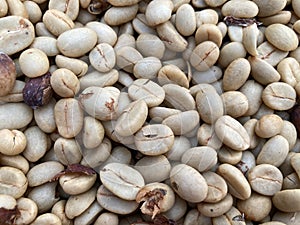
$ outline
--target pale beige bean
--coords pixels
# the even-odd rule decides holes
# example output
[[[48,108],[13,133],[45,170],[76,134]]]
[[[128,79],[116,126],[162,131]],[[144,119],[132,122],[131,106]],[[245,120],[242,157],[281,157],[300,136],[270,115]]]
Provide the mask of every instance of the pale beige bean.
[[[4,121],[0,123],[0,128],[3,129],[19,129],[24,127],[28,125],[32,119],[33,117],[33,110],[28,106],[24,103],[9,103],[1,105],[0,106],[0,121]]]
[[[109,3],[114,6],[128,6],[139,3],[141,1],[139,0],[129,0],[125,2],[124,1],[114,0],[108,0]]]
[[[274,24],[270,25],[266,28],[265,35],[267,40],[273,45],[277,48],[283,51],[290,51],[295,50],[298,46],[299,41],[296,34],[292,29],[285,25],[277,23],[278,24]]]
[[[256,124],[258,120],[254,118],[249,120],[243,125],[247,132],[250,138],[250,147],[248,148],[252,149],[255,148],[258,144],[258,137],[255,133],[255,130]]]
[[[230,26],[232,25],[228,26],[227,31],[229,37],[232,42],[241,42],[242,44],[243,38],[243,34],[244,28],[237,26]]]
[[[12,167],[6,166],[2,166],[0,169],[0,186],[1,194],[6,194],[11,196],[15,198],[16,199],[22,196],[25,192],[27,188],[28,184],[27,178],[21,170]]]
[[[214,126],[209,124],[203,123],[199,128],[197,134],[197,139],[199,144],[202,145],[211,147],[217,150],[221,149],[222,143],[217,136],[214,130]]]
[[[286,0],[277,0],[272,3],[273,4],[268,4],[265,2],[261,0],[254,0],[254,4],[255,2],[259,9],[258,17],[265,17],[276,14],[277,13],[285,7],[287,2]]]
[[[121,47],[119,48],[121,49],[116,49],[116,45],[115,47],[116,55],[116,64],[119,68],[124,70],[127,72],[132,73],[133,71],[134,66],[137,62],[143,58],[143,57],[135,48],[127,46]]]
[[[200,147],[194,147],[189,149],[184,152],[181,158],[181,162],[194,168],[201,172],[207,171],[211,169],[216,165],[218,160],[217,158],[217,154],[216,150],[210,147],[206,146],[202,146]]]
[[[38,126],[43,132],[47,133],[51,133],[56,129],[56,125],[54,115],[54,109],[56,102],[53,98],[47,105],[37,108],[39,109],[34,110],[34,118]]]
[[[89,59],[92,66],[97,70],[101,72],[108,72],[115,66],[116,62],[116,56],[114,50],[112,46],[106,43],[100,43],[91,50],[89,54]]]
[[[210,203],[202,202],[197,204],[197,208],[202,215],[209,217],[216,217],[220,216],[228,211],[232,206],[233,202],[233,198],[231,194],[227,193],[227,194],[223,199],[218,202],[214,203]]]
[[[163,154],[169,151],[172,146],[174,142],[174,135],[172,131],[168,126],[161,124],[151,124],[143,127],[135,134],[134,139],[135,144],[137,148],[137,150],[146,155],[153,156]]]
[[[0,13],[0,17],[5,17],[5,16],[8,12],[8,5],[6,1],[7,0],[1,0],[0,2],[1,6]]]
[[[120,74],[116,69],[112,69],[112,70],[106,73],[102,73],[98,71],[94,70],[96,71],[89,72],[85,75],[81,77],[80,76],[79,82],[80,80],[80,86],[81,90],[83,90],[91,86],[95,86],[102,87],[111,86],[117,82]]]
[[[30,45],[34,39],[35,36],[34,27],[30,21],[22,17],[18,16],[10,16],[6,17],[0,18],[0,22],[1,32],[3,37],[1,42],[0,45],[1,50],[5,53],[9,55],[11,55],[20,51],[24,49]],[[17,43],[17,44],[12,45],[8,43],[12,43],[10,42]],[[18,40],[22,40],[21,42]]]
[[[31,78],[38,77],[47,73],[49,69],[49,61],[47,55],[42,51],[38,49],[32,48],[31,48],[22,52],[19,58],[20,67],[23,73],[27,76]],[[35,65],[33,68],[33,63],[35,63]]]
[[[223,37],[222,38],[222,34],[220,30],[216,25],[212,24],[201,24],[197,29],[195,36],[196,43],[197,45],[205,41],[210,41],[214,42],[219,48],[221,46]]]
[[[203,84],[203,83],[207,84],[211,84],[217,81],[222,77],[223,73],[223,72],[220,67],[216,66],[212,66],[209,70],[200,72],[201,71],[193,71],[192,75],[192,79],[195,83],[199,84]],[[195,84],[192,88],[194,87],[195,90],[196,86]]]
[[[157,59],[161,59],[163,56],[165,50],[165,46],[163,42],[155,35],[154,34],[142,33],[137,37],[136,44],[137,49],[143,56],[148,57],[153,56],[159,58]]]
[[[162,121],[162,124],[164,124],[171,128],[175,136],[176,135],[184,135],[195,129],[199,124],[200,119],[199,114],[196,110],[191,110],[187,111],[181,112],[180,113],[173,115],[172,115],[168,117]],[[184,122],[188,120],[192,121],[188,124],[187,124]]]
[[[236,165],[237,164],[241,161],[243,153],[242,152],[231,149],[229,147],[225,146],[223,146],[218,152],[218,157],[219,161],[223,163],[227,163],[232,165]]]
[[[4,96],[0,96],[0,102],[12,103],[15,102],[22,102],[23,100],[23,91],[25,84],[25,82],[24,81],[16,80],[14,85],[12,89],[8,94]],[[6,83],[7,87],[9,86],[8,83]]]
[[[102,123],[105,129],[106,135],[111,139],[116,142],[121,143],[125,145],[134,149],[136,149],[136,147],[134,145],[134,135],[132,135],[125,137],[120,135],[116,132],[115,131],[116,124],[116,120],[112,120],[110,121],[103,121]]]
[[[59,51],[56,45],[56,39],[52,37],[43,36],[41,37],[36,37],[33,42],[30,46],[30,48],[33,48],[38,49],[45,53],[46,55],[52,57],[50,56],[55,56],[59,54]],[[30,1],[25,1],[28,2]]]
[[[249,57],[249,61],[251,66],[251,74],[255,80],[259,82],[264,85],[266,85],[274,82],[278,82],[280,79],[280,75],[276,69],[271,65],[265,61],[259,58],[255,57]],[[264,71],[263,76],[261,72],[261,71]]]
[[[287,156],[289,150],[289,146],[288,142],[284,137],[280,135],[276,135],[268,140],[264,145],[257,157],[257,164],[270,164],[276,166],[280,166],[284,161]]]
[[[248,180],[253,190],[260,194],[268,196],[272,196],[276,193],[281,190],[283,182],[283,176],[280,170],[276,167],[272,165],[268,164],[261,164],[256,166],[249,170],[248,175]]]
[[[116,44],[114,46],[115,51],[117,51],[122,48],[126,46],[130,47],[135,48],[136,44],[135,38],[130,34],[123,33],[125,34],[121,34],[118,38]]]
[[[195,32],[196,28],[196,19],[195,12],[192,6],[188,4],[183,4],[177,9],[176,14],[176,20],[175,25],[180,34],[181,34],[184,36],[189,36],[193,34]]]
[[[134,19],[132,21],[132,25],[135,31],[139,34],[155,34],[155,29],[154,29],[148,25],[145,14],[141,13],[138,13]]]
[[[248,0],[244,1],[238,0],[232,0],[234,1],[229,1],[225,3],[222,7],[222,14],[225,16],[232,16],[242,18],[251,18],[257,16],[259,9],[257,5],[253,2]]]
[[[104,15],[104,20],[108,25],[113,26],[117,26],[125,23],[130,21],[135,18],[136,15],[138,11],[138,4],[134,4],[134,5],[119,7],[114,6],[107,10]]]
[[[300,180],[296,172],[290,174],[285,177],[284,176],[282,187],[283,190],[290,189],[299,189],[300,187]]]
[[[76,141],[74,140],[76,139],[66,139],[61,137],[57,139],[54,144],[54,151],[58,159],[62,164],[66,165],[78,163],[81,161],[82,155],[80,147]]]
[[[227,67],[230,63],[236,59],[241,58],[245,58],[247,53],[247,52],[242,43],[238,42],[231,42],[227,44],[226,44],[221,48],[218,61],[221,67]]]
[[[248,173],[249,169],[253,168],[256,164],[256,160],[254,154],[253,155],[251,151],[244,151],[242,154],[242,156],[241,161],[235,166],[240,169],[245,176],[248,176]]]
[[[142,100],[137,100],[131,103],[125,108],[123,112],[119,117],[116,124],[115,130],[119,135],[124,136],[128,136],[132,135],[138,131],[142,126],[146,120],[148,114],[148,110],[147,105],[145,101],[141,99]]]
[[[65,68],[61,68],[56,70],[52,73],[50,80],[51,87],[52,87],[55,93],[62,97],[66,98],[73,97],[78,93],[80,88],[80,84],[78,79],[77,77],[72,71]]]
[[[65,211],[66,200],[61,200],[59,201],[53,205],[52,210],[51,208],[51,213],[56,214],[54,215],[58,216],[62,223],[63,224],[70,225],[72,223],[70,219],[68,218],[67,217]]]
[[[248,111],[249,107],[248,100],[246,96],[242,93],[238,91],[226,91],[228,92],[224,92],[221,96],[223,102],[225,114],[226,114],[235,118],[242,116]]]
[[[217,170],[217,173],[223,177],[227,183],[229,188],[229,193],[233,195],[235,197],[239,199],[244,200],[249,198],[251,194],[251,189],[250,185],[245,177],[241,171],[237,168],[236,167],[229,164],[224,163],[219,166]]]
[[[102,165],[102,163],[106,161],[110,155],[112,147],[112,143],[111,142],[108,138],[104,138],[101,144],[96,147],[92,149],[84,149],[84,151],[82,153],[82,159],[80,163],[81,164],[88,167],[95,168],[101,165]]]
[[[30,224],[33,225],[49,225],[47,224],[56,225],[62,225],[62,223],[60,219],[54,214],[50,213],[47,213],[40,215]]]
[[[229,225],[234,224],[245,225],[246,223],[244,220],[243,216],[239,210],[233,206],[232,205],[231,209],[221,216],[212,218],[212,223],[215,225]],[[252,224],[251,222],[250,224]]]
[[[82,56],[92,50],[97,42],[97,36],[96,32],[89,28],[85,27],[81,28],[76,28],[69,30],[65,32],[60,35],[59,36],[57,40],[57,46],[61,53],[66,56],[69,57],[78,57]],[[80,42],[80,48],[77,47]]]
[[[92,204],[95,199],[96,195],[96,188],[91,188],[91,189],[81,194],[70,196],[67,201],[65,207],[65,211],[66,215],[69,219],[73,219],[81,214]]]
[[[296,59],[291,57],[289,57],[280,61],[280,62],[277,66],[277,70],[280,74],[281,76],[281,80],[286,83],[292,86],[293,87],[297,86],[296,85],[300,80],[300,65]]]
[[[100,179],[104,186],[114,194],[119,197],[126,200],[135,200],[137,195],[140,190],[145,184],[143,177],[138,170],[134,169],[127,165],[118,163],[110,163],[105,166],[100,172]]]
[[[174,115],[181,112],[180,110],[164,107],[158,106],[149,109],[149,115],[152,120],[156,122],[161,122],[168,117],[172,115]]]
[[[85,75],[87,73],[88,69],[88,64],[82,60],[73,58],[66,57],[62,55],[56,55],[55,60],[56,65],[60,68],[64,68],[69,70],[73,72],[76,76],[80,77]]]
[[[195,12],[196,16],[197,27],[198,27],[202,24],[215,24],[215,26],[218,22],[219,18],[218,14],[215,10],[211,9],[205,9]]]
[[[39,22],[37,23],[36,23],[35,27],[36,35],[39,37],[45,36],[47,37],[51,37],[55,38],[56,36],[54,35],[48,30],[43,22]]]
[[[179,137],[175,137],[174,139],[174,143],[172,147],[165,155],[167,156],[168,160],[173,161],[180,161],[182,156],[187,149],[191,148],[191,143],[188,138],[184,137],[185,136],[181,136]]]
[[[60,11],[64,13],[70,17],[70,19],[74,21],[77,17],[78,16],[80,7],[79,0],[62,0],[64,1],[58,0],[50,0],[48,6],[49,9],[55,9]]]
[[[29,170],[26,176],[27,176],[28,182],[29,187],[33,187],[41,185],[48,182],[52,179],[55,175],[64,170],[64,166],[60,163],[55,161],[46,161],[48,162],[41,163],[34,166]]]
[[[178,221],[182,221],[187,211],[188,207],[187,202],[177,195],[175,195],[175,202],[172,208],[171,208],[162,215],[166,216],[168,218],[174,218],[174,220]]]
[[[190,62],[191,64],[196,70],[201,71],[205,71],[207,70],[215,64],[219,57],[220,52],[218,47],[214,42],[210,41],[204,41],[195,47],[190,57]]]
[[[263,90],[263,86],[257,82],[253,80],[249,80],[245,82],[245,84],[241,87],[240,91],[247,97],[248,101],[248,107],[249,105],[248,111],[243,115],[245,116],[249,116],[255,114],[259,109],[262,103],[261,97]]]
[[[300,173],[300,154],[298,153],[294,154],[291,158],[291,162],[290,162],[292,167],[294,170],[298,175],[299,177]]]
[[[27,144],[25,150],[23,151],[23,155],[27,160],[31,162],[35,162],[39,160],[39,159],[43,157],[47,150],[47,135],[41,130],[36,126],[33,126],[28,128],[24,131],[25,137],[26,135]]]
[[[274,136],[280,133],[282,129],[283,125],[283,121],[280,116],[273,114],[269,114],[271,115],[265,115],[259,119],[255,127],[255,133],[260,137],[265,138],[269,138]]]
[[[116,196],[102,185],[98,188],[97,193],[97,195],[96,195],[98,203],[105,209],[111,212],[118,214],[124,215],[129,214],[133,212],[138,208],[139,204],[135,201],[130,201],[124,200]]]
[[[287,110],[293,107],[295,103],[296,99],[296,92],[294,88],[293,88],[289,85],[283,82],[274,82],[265,87],[262,94],[262,99],[265,104],[272,109],[277,110]]]
[[[156,78],[159,71],[162,67],[161,61],[158,58],[150,56],[151,57],[147,57],[140,60],[135,64],[133,69],[133,73],[136,78],[154,79]]]
[[[74,23],[69,16],[62,12],[58,10],[54,9],[49,9],[44,13],[43,18],[42,20],[45,26],[53,35],[58,36],[64,32],[68,30],[69,30],[73,29],[75,25]]]
[[[208,187],[206,182],[202,175],[196,170],[193,168],[187,165],[183,164],[179,164],[172,168],[172,169],[170,173],[170,179],[171,185],[174,191],[182,198],[187,201],[195,203],[203,201],[206,198],[208,190]],[[191,191],[195,188],[200,191],[197,192]]]
[[[59,179],[59,183],[64,192],[70,195],[76,195],[81,194],[89,190],[94,184],[97,178],[97,176],[96,174],[88,175],[68,174],[64,174],[66,175],[62,175]]]
[[[288,24],[292,17],[292,15],[291,11],[282,10],[275,14],[267,17],[264,17],[260,18],[260,20],[264,25],[269,26],[269,25],[278,23],[283,24]],[[295,31],[297,32],[296,28]],[[294,25],[293,28],[294,30]]]
[[[7,155],[17,155],[24,151],[25,147],[26,147],[27,141],[25,136],[24,133],[18,130],[15,130],[3,129],[1,130],[0,131],[1,140],[0,147],[0,153]]]
[[[117,35],[116,33],[111,27],[104,23],[96,21],[92,21],[88,23],[85,26],[93,30],[97,33],[97,42],[98,44],[102,43],[106,43],[111,45],[113,47],[117,40]]]
[[[257,47],[258,56],[257,57],[267,62],[273,66],[276,66],[279,62],[285,58],[286,58],[289,53],[288,51],[282,51],[275,47],[267,41],[266,41],[262,43]]]
[[[169,178],[169,176],[171,168],[170,162],[168,161],[167,157],[163,155],[158,155],[160,156],[146,156],[141,159],[135,163],[134,168],[139,171],[142,175],[144,179],[146,184],[152,183],[155,182],[161,182]]]
[[[288,213],[286,212],[278,211],[274,214],[273,219],[273,220],[280,221],[286,224],[291,223],[293,223],[295,220],[295,223],[298,223],[300,220],[300,214],[298,213],[292,212]]]
[[[221,176],[216,173],[209,171],[207,171],[202,174],[207,183],[208,187],[208,192],[207,196],[204,201],[204,202],[209,203],[216,203],[224,199],[227,193],[228,189],[227,185],[225,181]]]
[[[276,193],[272,199],[272,201],[275,207],[280,210],[284,212],[292,212],[299,211],[299,207],[300,205],[299,200],[300,190],[298,189],[291,189],[289,190],[283,190]]]
[[[159,84],[162,85],[169,84],[167,83],[172,83],[177,84],[185,88],[188,88],[189,86],[189,82],[187,77],[183,71],[177,66],[172,64],[168,64],[168,65],[163,66],[158,72],[157,76]]]
[[[165,92],[163,88],[151,80],[141,78],[136,80],[130,85],[128,89],[128,93],[131,99],[134,100],[144,100],[148,107],[154,107],[160,105],[163,101],[165,97]]]
[[[116,113],[116,109],[118,105],[118,98],[120,94],[120,92],[117,88],[113,87],[106,87],[102,88],[98,87],[88,87],[81,93],[79,97],[79,101],[83,107],[84,110],[90,115],[100,120],[110,120],[114,118]],[[97,106],[96,108],[94,107]]]
[[[250,145],[250,139],[248,134],[244,127],[236,120],[230,116],[226,115],[222,116],[216,121],[215,126],[215,131],[219,139],[225,144],[229,147],[235,150],[240,151],[246,150]]]
[[[259,35],[259,31],[257,27],[256,23],[255,23],[251,25],[246,27],[245,30],[243,27],[243,35],[242,42],[244,46],[248,53],[252,55],[253,56],[257,56],[258,54],[257,50],[257,46]]]
[[[87,115],[84,119],[84,123],[82,133],[82,138],[84,146],[89,149],[94,148],[100,145],[104,137],[104,132],[105,134],[104,128],[100,121],[95,119],[95,118],[88,116]]]
[[[34,24],[40,21],[41,21],[42,17],[42,13],[41,9],[38,4],[33,1],[24,1],[23,4],[26,10],[28,15],[28,19]]]
[[[165,100],[168,104],[169,105],[176,109],[183,111],[185,111],[192,110],[196,108],[196,104],[194,99],[190,93],[188,89],[185,88],[175,84],[167,84],[163,86],[163,88],[165,92]]]
[[[196,209],[191,209],[186,215],[184,221],[184,225],[191,225],[195,224],[204,225],[211,225],[212,223],[211,218],[203,215]]]
[[[22,197],[17,200],[17,207],[20,212],[20,216],[16,219],[16,223],[21,224],[29,224],[34,221],[38,214],[38,208],[35,202],[28,198]]]
[[[146,19],[149,26],[156,26],[163,23],[167,22],[171,17],[172,9],[173,11],[174,6],[171,0],[167,0],[163,1],[159,0],[153,0],[155,1],[151,1],[148,5],[145,12]],[[158,16],[157,11],[161,12],[160,13]]]
[[[119,223],[119,219],[117,214],[112,213],[108,212],[103,212],[105,213],[101,213],[98,217],[94,223],[94,225],[118,225]]]
[[[296,145],[297,139],[297,132],[295,126],[290,122],[286,120],[283,120],[283,126],[281,132],[279,134],[286,138],[288,140],[289,146],[290,151]]]
[[[245,200],[238,200],[237,203],[237,207],[240,211],[244,213],[246,218],[253,221],[260,221],[267,216],[268,216],[272,208],[272,201],[270,197],[261,195],[254,192],[253,192],[249,198]]]
[[[197,93],[196,98],[196,106],[202,120],[207,123],[212,124],[220,117],[224,114],[224,109],[222,99],[218,94],[213,88],[212,85],[210,89],[203,89]]]
[[[182,37],[178,32],[174,26],[170,21],[168,21],[164,23],[157,26],[156,30],[158,34],[158,35],[168,49],[175,52],[182,52],[186,49],[188,44],[185,38]]]
[[[67,138],[75,137],[79,133],[83,126],[83,111],[80,106],[78,101],[75,99],[70,98],[66,98],[58,101],[55,106],[54,110],[55,120],[58,130],[59,134],[64,137]]]
[[[20,16],[24,18],[28,19],[29,15],[28,17],[28,13],[26,9],[26,8],[21,0],[12,0],[8,2],[7,1],[8,7],[8,11],[10,14],[11,15]]]
[[[99,204],[97,201],[94,201],[82,214],[74,219],[74,225],[80,225],[85,224],[87,225],[93,223],[95,220],[95,218],[103,209]]]
[[[21,155],[12,156],[8,156],[0,154],[0,162],[2,166],[7,166],[15,168],[21,170],[25,175],[28,172],[29,168],[29,163],[26,159],[26,158]]]

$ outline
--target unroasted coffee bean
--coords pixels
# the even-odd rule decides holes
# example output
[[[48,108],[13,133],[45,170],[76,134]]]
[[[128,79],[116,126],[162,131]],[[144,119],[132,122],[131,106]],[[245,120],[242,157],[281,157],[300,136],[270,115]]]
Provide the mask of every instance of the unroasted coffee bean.
[[[131,167],[124,164],[118,163],[111,163],[107,165],[101,170],[100,171],[100,178],[104,186],[113,193],[117,196],[123,199],[128,200],[135,200],[137,194],[141,188],[145,185],[144,180],[141,174],[135,169],[131,168]]]
[[[208,192],[208,187],[206,182],[203,176],[195,169],[187,165],[183,164],[179,164],[172,168],[171,172],[170,173],[170,179],[171,185],[174,191],[182,198],[190,202],[194,202],[195,203],[203,201],[206,197]],[[196,192],[192,191],[195,187],[198,191]]]
[[[0,52],[0,96],[4,96],[8,94],[13,88],[15,83],[16,77],[16,71],[15,64],[11,58],[6,54],[2,52]]]
[[[25,103],[34,109],[36,109],[41,106],[48,104],[51,99],[53,91],[50,84],[50,79],[51,75],[49,72],[44,75],[39,77],[29,79],[26,83],[24,88],[23,91],[23,98]]]

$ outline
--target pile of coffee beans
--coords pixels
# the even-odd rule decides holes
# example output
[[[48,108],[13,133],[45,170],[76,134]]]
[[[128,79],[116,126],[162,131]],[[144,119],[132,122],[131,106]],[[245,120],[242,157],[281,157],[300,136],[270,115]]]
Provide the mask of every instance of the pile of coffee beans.
[[[300,131],[300,108],[297,102],[300,95],[300,0],[44,0],[0,0],[0,225],[185,225],[300,225],[300,140],[297,136]]]

